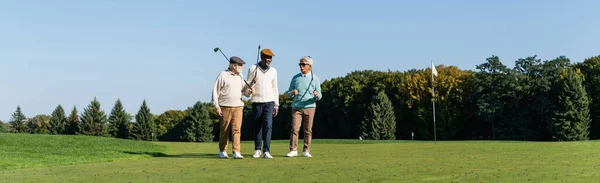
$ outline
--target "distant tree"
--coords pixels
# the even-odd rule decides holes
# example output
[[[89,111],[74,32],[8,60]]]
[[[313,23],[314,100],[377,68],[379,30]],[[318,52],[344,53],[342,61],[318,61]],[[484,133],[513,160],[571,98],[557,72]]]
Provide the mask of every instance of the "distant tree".
[[[361,136],[366,139],[385,140],[395,140],[396,120],[393,107],[391,101],[383,91],[380,91],[377,96],[373,97],[371,104],[368,108],[361,125]]]
[[[58,106],[53,112],[51,115],[50,122],[50,128],[51,126],[50,133],[53,134],[62,134],[65,132],[66,122],[67,121],[66,118],[65,112],[61,105],[58,105]]]
[[[12,117],[9,123],[10,123],[11,132],[12,131],[18,133],[26,133],[27,131],[27,126],[25,125],[26,119],[25,115],[22,113],[21,108],[22,107],[18,106],[16,111],[12,114]]]
[[[36,134],[50,134],[51,131],[50,118],[52,118],[48,115],[47,115],[42,114],[34,116],[34,117],[27,120],[26,124],[28,127],[29,133]]]
[[[108,134],[107,121],[107,117],[105,113],[101,108],[101,103],[95,98],[84,110],[80,117],[81,123],[81,127],[80,129],[82,134],[86,135],[97,136],[107,136]]]
[[[109,132],[113,137],[126,139],[130,138],[130,126],[131,120],[130,116],[125,110],[119,98],[115,103],[115,104],[109,116]]]
[[[214,121],[210,117],[210,113],[208,110],[208,104],[204,104],[198,101],[192,108],[184,121],[183,126],[182,124],[183,130],[182,139],[187,141],[208,142],[214,140],[214,135],[212,132]]]
[[[144,100],[138,112],[135,117],[136,120],[134,124],[133,123],[132,137],[137,140],[155,140],[156,138],[154,119],[153,116],[148,107],[145,100]]]
[[[185,118],[187,114],[183,111],[179,110],[168,110],[157,116],[155,121],[157,130],[157,135],[160,140],[170,139],[171,138],[165,135],[170,131],[171,131]]]
[[[75,106],[74,106],[71,113],[70,114],[66,119],[65,132],[64,134],[69,134],[74,135],[79,133],[80,131],[80,122],[78,114],[78,112]]]
[[[6,131],[4,127],[4,123],[0,120],[0,133],[4,133]]]
[[[588,140],[589,138],[590,116],[589,111],[589,100],[586,91],[582,84],[582,76],[580,76],[579,70],[575,71],[571,69],[563,69],[563,73],[557,81],[555,96],[553,102],[554,112],[552,119],[551,133],[554,140],[565,141]]]
[[[591,123],[590,126],[590,139],[600,139],[600,55],[589,58],[585,59],[585,60],[580,68],[581,68],[582,73],[585,77],[584,84],[587,90],[587,93],[591,99],[590,108]]]

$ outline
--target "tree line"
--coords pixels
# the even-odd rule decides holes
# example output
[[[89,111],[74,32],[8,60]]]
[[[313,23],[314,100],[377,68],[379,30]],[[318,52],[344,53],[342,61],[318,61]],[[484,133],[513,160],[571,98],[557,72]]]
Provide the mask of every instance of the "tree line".
[[[345,76],[327,80],[322,83],[323,98],[317,104],[313,133],[314,138],[371,139],[411,139],[432,140],[434,136],[432,102],[435,101],[436,135],[439,140],[471,140],[478,139],[544,141],[566,141],[600,139],[600,56],[589,57],[580,63],[573,63],[565,56],[543,61],[535,56],[517,59],[513,68],[504,65],[498,56],[490,56],[474,70],[462,70],[454,66],[436,65],[438,75],[435,79],[435,93],[432,92],[431,68],[402,71],[377,71],[371,70],[353,71]],[[125,111],[120,100],[116,101],[109,115],[100,109],[100,103],[94,98],[81,114],[74,107],[68,117],[60,104],[50,115],[41,114],[27,119],[18,106],[6,128],[0,127],[0,131],[20,133],[90,135],[142,140],[207,142],[218,140],[218,117],[211,103],[199,101],[185,110],[167,110],[160,114],[153,114],[144,101],[134,116]],[[291,116],[291,98],[281,93],[279,114],[273,121],[273,139],[289,139]],[[253,140],[253,127],[250,101],[245,101],[244,116],[242,127],[242,140]]]

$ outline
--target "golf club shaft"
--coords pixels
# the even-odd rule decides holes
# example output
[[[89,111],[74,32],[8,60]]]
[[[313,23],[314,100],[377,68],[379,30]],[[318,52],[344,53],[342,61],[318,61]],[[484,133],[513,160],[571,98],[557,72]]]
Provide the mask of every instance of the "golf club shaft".
[[[223,55],[225,59],[229,62],[229,60],[227,56],[222,52],[220,48],[219,49],[218,51]]]
[[[258,69],[259,63],[260,50],[261,46],[259,45],[258,44],[257,56],[256,67],[258,68],[255,68],[255,75],[252,81],[253,85],[255,82],[256,78]]]

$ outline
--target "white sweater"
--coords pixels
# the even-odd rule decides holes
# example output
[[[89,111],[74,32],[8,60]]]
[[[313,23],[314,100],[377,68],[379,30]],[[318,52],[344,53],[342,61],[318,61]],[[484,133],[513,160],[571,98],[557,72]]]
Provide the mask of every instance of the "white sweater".
[[[252,82],[256,73],[256,83],[253,84],[254,93],[252,96],[252,103],[260,103],[273,102],[276,109],[279,105],[279,95],[277,81],[277,72],[274,67],[270,66],[268,70],[265,72],[259,67],[255,64],[250,66],[248,72],[248,82]],[[258,71],[255,73],[256,69]]]
[[[234,74],[230,71],[226,70],[219,73],[213,88],[212,95],[212,102],[215,107],[237,107],[244,106],[242,99],[242,94],[248,97],[250,94],[246,92],[247,88],[245,84],[241,75]]]

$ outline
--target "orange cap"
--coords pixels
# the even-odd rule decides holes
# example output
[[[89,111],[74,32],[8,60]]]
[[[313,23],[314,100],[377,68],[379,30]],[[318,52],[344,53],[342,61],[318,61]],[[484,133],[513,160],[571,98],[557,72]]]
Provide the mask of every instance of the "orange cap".
[[[261,54],[264,55],[270,56],[274,56],[273,52],[269,49],[263,49],[262,51],[261,49]]]

